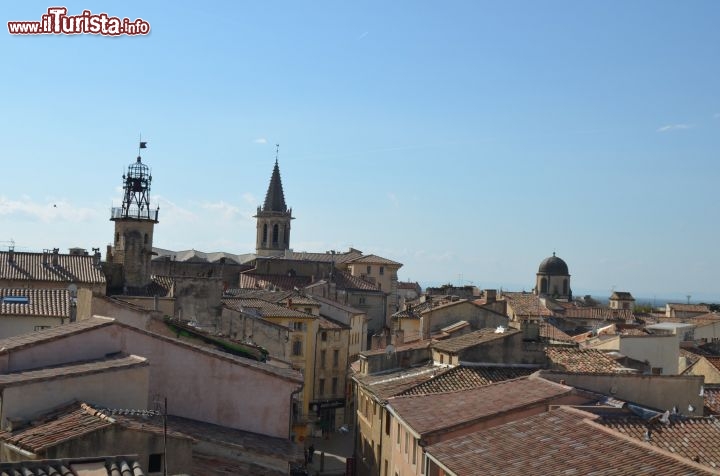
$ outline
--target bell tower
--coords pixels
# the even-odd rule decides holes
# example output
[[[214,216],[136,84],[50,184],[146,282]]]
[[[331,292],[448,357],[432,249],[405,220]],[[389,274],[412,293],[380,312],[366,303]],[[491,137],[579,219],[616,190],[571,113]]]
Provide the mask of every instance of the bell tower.
[[[127,173],[122,176],[124,193],[122,207],[112,207],[110,220],[115,222],[115,231],[112,249],[112,262],[122,264],[123,270],[125,287],[141,287],[150,283],[150,264],[152,253],[152,247],[154,226],[158,221],[159,206],[154,210],[150,210],[150,189],[152,178],[149,167],[143,163],[140,154],[140,149],[146,148],[146,142],[140,142],[138,156],[135,162],[129,165]]]
[[[263,206],[258,208],[255,217],[257,221],[256,254],[260,257],[283,255],[285,250],[289,249],[292,214],[292,209],[287,207],[284,196],[278,163],[279,143],[276,147],[276,160]]]

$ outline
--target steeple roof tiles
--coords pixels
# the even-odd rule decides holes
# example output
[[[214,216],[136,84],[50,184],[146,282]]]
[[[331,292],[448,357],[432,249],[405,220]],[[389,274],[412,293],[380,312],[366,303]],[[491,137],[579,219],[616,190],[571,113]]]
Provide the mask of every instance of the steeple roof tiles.
[[[278,163],[276,160],[266,195],[262,211],[265,212],[277,212],[286,213],[288,209],[285,201]]]

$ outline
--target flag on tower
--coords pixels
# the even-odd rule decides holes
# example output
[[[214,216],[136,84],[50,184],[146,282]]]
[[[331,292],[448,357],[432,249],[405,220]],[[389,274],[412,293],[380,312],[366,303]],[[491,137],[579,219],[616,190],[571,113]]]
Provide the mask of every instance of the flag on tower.
[[[144,149],[147,148],[147,142],[141,141],[139,147],[140,149]]]

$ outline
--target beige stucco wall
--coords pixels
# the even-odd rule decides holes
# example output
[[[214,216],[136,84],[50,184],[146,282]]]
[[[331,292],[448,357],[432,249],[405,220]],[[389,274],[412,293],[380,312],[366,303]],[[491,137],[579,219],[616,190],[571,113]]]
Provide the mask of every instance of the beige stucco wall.
[[[8,354],[0,355],[0,373],[104,357],[107,353],[122,352],[146,357],[150,363],[150,383],[144,398],[145,406],[157,395],[168,397],[169,412],[175,415],[262,434],[285,438],[289,437],[290,407],[291,392],[299,387],[301,383],[280,377],[263,368],[269,365],[251,361],[245,366],[228,357],[211,355],[174,340],[151,336],[138,329],[114,324],[15,350]],[[107,391],[115,389],[112,381],[107,381]]]
[[[700,358],[687,372],[686,375],[703,376],[705,384],[720,384],[720,371],[713,365],[704,358]]]
[[[694,329],[694,338],[697,340],[705,339],[709,342],[715,339],[720,338],[720,322],[712,322],[707,324],[701,325]]]
[[[3,423],[9,418],[28,419],[46,412],[50,409],[74,400],[83,401],[111,408],[127,408],[148,409],[149,366],[115,369],[93,374],[51,379],[34,383],[12,385],[2,389],[2,407],[0,411],[0,418]]]
[[[428,338],[431,334],[436,332],[445,327],[463,320],[469,322],[473,329],[492,328],[499,326],[508,327],[508,318],[499,314],[478,306],[468,301],[464,301],[453,305],[439,307],[422,313],[422,330],[424,338]]]
[[[678,373],[679,369],[679,347],[678,336],[674,335],[652,335],[650,336],[620,336],[620,353],[628,357],[643,362],[647,361],[652,368],[662,368],[662,375],[674,375]]]
[[[54,327],[69,322],[69,318],[49,317],[21,316],[0,316],[0,339],[11,337],[36,331],[38,327]]]
[[[577,374],[557,372],[543,372],[542,377],[557,382],[564,380],[567,385],[611,395],[618,399],[661,410],[671,410],[675,405],[681,415],[703,416],[703,398],[700,394],[700,389],[703,384],[703,378],[698,376],[618,374]],[[688,409],[688,405],[692,405],[694,409],[691,413]]]

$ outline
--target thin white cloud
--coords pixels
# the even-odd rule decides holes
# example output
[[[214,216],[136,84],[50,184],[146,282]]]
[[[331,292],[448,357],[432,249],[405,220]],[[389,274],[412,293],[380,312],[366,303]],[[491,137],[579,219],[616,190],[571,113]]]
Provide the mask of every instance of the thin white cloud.
[[[396,208],[399,207],[399,201],[397,197],[394,193],[390,192],[386,195],[388,195],[388,198],[391,202]]]
[[[263,137],[259,137],[261,138],[256,138],[253,142],[257,144],[267,144],[267,139]]]
[[[668,132],[680,130],[685,130],[690,129],[694,127],[694,125],[690,124],[668,124],[670,125],[665,125],[657,129],[657,132]]]
[[[209,203],[207,202],[202,204],[201,207],[206,210],[216,211],[220,212],[223,217],[228,220],[232,219],[240,213],[240,209],[237,207],[226,202],[221,200],[221,201],[213,203]]]
[[[47,223],[58,221],[79,223],[99,219],[98,211],[94,209],[81,207],[76,206],[64,199],[59,199],[47,198],[44,203],[35,201],[30,196],[24,196],[17,200],[10,199],[0,195],[0,216],[15,216],[28,218],[42,222]]]
[[[357,40],[361,40],[366,37],[369,33],[370,32],[366,31],[362,33],[357,37]]]
[[[247,203],[251,205],[257,205],[258,203],[257,199],[253,194],[249,192],[246,192],[242,194],[242,199]]]

